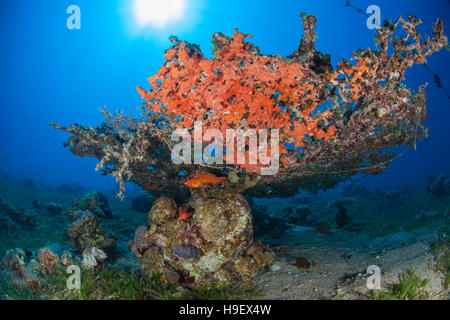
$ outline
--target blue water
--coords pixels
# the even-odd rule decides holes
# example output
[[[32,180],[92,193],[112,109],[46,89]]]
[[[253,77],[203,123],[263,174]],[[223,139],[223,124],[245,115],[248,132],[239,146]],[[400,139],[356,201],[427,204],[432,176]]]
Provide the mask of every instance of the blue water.
[[[65,125],[75,122],[85,125],[95,125],[104,119],[98,109],[104,106],[113,111],[119,109],[135,113],[142,102],[135,86],[147,86],[146,79],[157,71],[163,62],[163,52],[170,44],[168,37],[173,34],[190,42],[199,44],[206,55],[210,56],[210,42],[212,33],[218,31],[230,36],[235,28],[253,35],[251,41],[261,48],[261,52],[287,55],[297,48],[301,33],[300,11],[317,16],[317,50],[331,54],[334,67],[342,58],[349,58],[356,48],[373,47],[374,30],[366,28],[366,17],[339,0],[309,1],[292,0],[266,1],[212,1],[200,0],[192,1],[183,21],[162,29],[135,30],[130,0],[76,0],[67,1],[1,0],[0,5],[0,72],[1,76],[0,97],[0,135],[1,147],[0,170],[8,175],[21,179],[26,177],[56,185],[63,183],[77,183],[94,188],[115,188],[115,183],[111,177],[104,177],[94,171],[96,159],[78,158],[62,147],[67,135],[48,126],[50,120]],[[430,82],[427,91],[429,118],[425,123],[430,129],[430,138],[417,142],[417,152],[410,151],[392,163],[387,173],[364,180],[368,185],[392,188],[426,183],[426,177],[450,171],[450,131],[447,126],[450,116],[449,98],[433,83],[433,77],[419,64],[408,70],[406,84],[413,89],[425,82]],[[444,0],[422,1],[368,1],[354,0],[352,4],[365,10],[370,4],[377,4],[381,9],[381,18],[394,20],[400,15],[405,16],[409,13],[419,16],[424,22],[418,29],[423,34],[432,34],[431,25],[439,18],[443,19],[445,34],[450,35],[450,2]],[[449,51],[443,50],[429,57],[429,68],[440,75],[444,87],[450,88]],[[67,8],[72,3],[81,8],[81,30],[70,30],[66,28]]]

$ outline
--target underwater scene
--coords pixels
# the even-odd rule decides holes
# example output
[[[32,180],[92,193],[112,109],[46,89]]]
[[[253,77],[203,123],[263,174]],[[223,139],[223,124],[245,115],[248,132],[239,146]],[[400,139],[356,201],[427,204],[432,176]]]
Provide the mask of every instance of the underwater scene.
[[[335,0],[223,1],[201,0],[1,0],[0,5],[0,109],[0,300],[238,300],[242,301],[265,300],[448,300],[450,296],[450,71],[449,58],[450,4],[449,0],[411,1]],[[187,306],[177,309],[178,314],[211,316],[210,311]],[[270,313],[270,302],[257,311]]]

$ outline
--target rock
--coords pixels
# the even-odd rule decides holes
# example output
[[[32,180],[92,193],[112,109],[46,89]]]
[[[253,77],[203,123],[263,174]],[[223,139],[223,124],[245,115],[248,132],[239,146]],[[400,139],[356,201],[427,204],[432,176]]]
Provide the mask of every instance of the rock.
[[[3,267],[5,268],[6,276],[10,277],[12,282],[16,285],[25,287],[31,289],[36,289],[40,287],[40,280],[36,272],[47,274],[57,271],[57,267],[61,265],[61,261],[56,253],[51,249],[46,247],[39,250],[38,256],[38,260],[32,256],[32,253],[19,248],[8,250],[3,260]],[[30,260],[27,265],[26,260]]]
[[[278,271],[282,268],[282,264],[281,263],[277,261],[277,262],[272,263],[269,268],[270,271],[274,272]]]
[[[45,246],[45,248],[47,248],[51,249],[54,253],[58,255],[58,256],[63,254],[63,252],[69,249],[68,245],[64,245],[59,243],[53,243]]]
[[[97,247],[110,253],[114,252],[115,244],[115,240],[107,234],[100,225],[98,221],[94,215],[90,212],[86,210],[86,211],[68,227],[67,232],[69,236],[72,240],[76,249],[81,253],[86,249],[93,247]]]
[[[291,206],[287,206],[283,208],[281,212],[281,216],[284,216],[282,217],[292,215],[293,211],[293,208]]]
[[[41,202],[37,200],[34,200],[32,204],[32,207],[36,209],[40,209],[44,207],[44,204]]]
[[[81,209],[88,210],[92,213],[101,218],[117,218],[113,213],[110,207],[107,199],[102,193],[98,192],[94,192],[87,194],[82,198],[81,203]]]
[[[93,247],[83,251],[83,257],[82,264],[89,268],[93,268],[98,266],[102,266],[104,261],[107,257],[107,254],[103,251],[102,250],[95,247]]]
[[[355,203],[356,201],[354,198],[350,197],[340,197],[328,203],[327,207],[330,208],[337,208]]]
[[[318,232],[323,234],[330,235],[331,235],[330,229],[329,228],[327,224],[323,222],[320,222],[315,225],[317,226],[315,226]]]
[[[48,202],[50,203],[45,204],[45,207],[51,215],[57,215],[61,214],[62,210],[63,210],[63,206],[59,204],[52,202]]]
[[[353,222],[351,218],[347,213],[347,208],[346,210],[345,206],[348,205],[355,203],[355,199],[350,197],[340,197],[328,203],[328,208],[337,208],[338,210],[334,219],[333,222],[340,228],[353,225]]]
[[[254,281],[250,280],[244,282],[239,286],[239,290],[243,292],[248,292],[254,289],[256,284],[255,283]]]
[[[385,192],[384,193],[384,198],[391,199],[398,199],[402,196],[402,192],[399,190],[395,190],[395,189],[393,190],[389,190]]]
[[[18,230],[17,229],[17,227],[13,221],[7,216],[0,215],[0,233],[6,233],[14,231]]]
[[[444,174],[442,174],[436,177],[429,177],[428,180],[429,182],[427,187],[427,191],[437,197],[442,197],[448,195],[450,191],[450,179]]]
[[[146,192],[144,191],[140,191],[133,197],[132,201],[132,205],[133,209],[137,211],[137,212],[148,213],[152,207],[155,198]]]
[[[339,228],[344,228],[345,226],[349,226],[353,225],[353,223],[352,218],[348,215],[346,210],[344,207],[340,207],[334,219],[334,221],[338,227]]]
[[[25,274],[26,268],[25,257],[26,259],[26,254],[24,250],[20,248],[15,248],[17,249],[11,249],[7,251],[3,260],[3,267],[15,275],[21,277]]]
[[[35,227],[38,223],[38,215],[34,210],[30,209],[22,208],[18,208],[16,217],[15,221],[22,226],[27,227],[25,228],[31,227],[29,228]],[[13,216],[11,218],[14,220]]]
[[[214,242],[218,244],[228,241],[234,241],[236,234],[245,233],[247,229],[251,228],[251,220],[250,209],[244,197],[236,193],[228,193],[229,198],[207,198],[199,197],[193,200],[193,207],[195,211],[193,219],[193,223],[199,227],[199,231],[205,240],[210,242]]]
[[[424,212],[426,211],[421,211],[421,213],[416,216],[416,220],[422,221],[426,221],[436,219],[442,217],[440,216],[445,217],[445,211],[442,215],[437,211],[432,211]]]
[[[65,250],[61,256],[61,257],[60,261],[63,266],[68,267],[68,266],[73,265],[74,261],[73,260],[73,256],[70,252],[66,251]]]
[[[5,274],[10,277],[12,282],[16,285],[25,287],[31,289],[35,289],[39,288],[40,284],[39,279],[31,267],[31,262],[28,267],[25,262],[24,253],[22,249],[18,248],[13,250],[8,250],[4,259]]]
[[[300,269],[308,269],[310,268],[312,264],[306,258],[302,257],[297,257],[299,258],[296,258],[295,266]]]
[[[37,215],[33,210],[29,209],[21,208],[23,207],[17,208],[15,207],[8,202],[5,201],[1,195],[0,198],[0,212],[8,216],[13,221],[21,226],[28,227],[32,227],[36,226],[37,222]]]
[[[94,192],[86,194],[82,199],[80,203],[72,199],[72,207],[66,210],[69,217],[72,221],[78,219],[85,211],[89,212],[98,218],[117,218],[112,212],[111,208],[109,206],[108,201],[102,193],[98,192]]]
[[[40,271],[47,274],[53,272],[55,269],[57,265],[59,265],[60,261],[58,255],[53,252],[50,248],[43,248],[39,250],[38,258],[39,256],[39,267]]]
[[[447,208],[443,211],[442,217],[445,218],[450,218],[450,209],[449,207],[445,207]]]
[[[36,184],[34,180],[30,178],[24,178],[20,183],[24,186],[31,189],[35,189],[36,188]]]
[[[192,246],[184,245],[176,245],[172,247],[172,251],[174,255],[175,256],[179,258],[190,259],[196,258],[200,255],[201,251],[197,248]]]
[[[146,274],[158,273],[162,274],[162,280],[167,283],[196,288],[215,285],[227,285],[244,280],[251,280],[266,265],[270,264],[274,256],[273,252],[258,241],[253,240],[252,219],[247,201],[242,195],[230,190],[213,188],[202,190],[193,190],[191,199],[184,207],[189,208],[194,215],[179,219],[177,213],[178,209],[174,200],[164,197],[155,200],[148,216],[149,227],[139,227],[136,232],[134,240],[129,243],[130,250],[137,255],[142,271]]]
[[[180,276],[177,272],[170,270],[166,270],[164,274],[166,280],[169,285],[176,285],[180,280]]]
[[[296,209],[295,213],[288,214],[288,215],[283,217],[286,221],[288,223],[293,224],[299,226],[312,226],[312,221],[308,218],[310,214],[311,215],[312,211],[308,206],[304,205],[299,205]]]
[[[303,205],[299,205],[296,209],[296,213],[298,216],[305,217],[305,218],[309,216],[312,212],[312,211],[309,206]]]
[[[253,214],[253,228],[255,237],[269,237],[274,239],[282,237],[291,227],[285,223],[285,220],[273,217],[266,213],[264,207],[254,207]]]
[[[153,223],[159,224],[177,217],[177,207],[176,203],[173,199],[166,197],[161,197],[154,201],[153,205],[148,215],[148,220],[150,224]]]
[[[83,215],[84,211],[85,210],[81,209],[78,207],[79,205],[76,201],[72,201],[72,207],[68,208],[66,212],[71,222],[79,218]]]
[[[63,183],[56,189],[58,191],[65,194],[72,194],[81,192],[86,189],[85,188],[81,186],[77,185],[71,185]]]
[[[25,287],[31,289],[38,289],[40,286],[40,281],[38,277],[32,272],[26,272],[22,279],[22,282]]]
[[[6,275],[10,277],[13,283],[19,285],[32,289],[36,289],[40,286],[40,282],[38,278],[31,267],[33,265],[26,266],[26,254],[24,250],[19,248],[15,248],[7,251],[5,256],[3,260],[3,266],[6,271]]]
[[[133,252],[134,254],[138,256],[143,254],[150,246],[151,248],[151,239],[147,234],[148,229],[147,226],[141,226],[136,229],[135,234],[134,240],[129,241],[129,250]]]
[[[344,184],[341,190],[341,195],[351,197],[355,196],[364,197],[370,197],[372,192],[366,187],[364,183],[358,180],[352,180],[348,182],[349,183]]]

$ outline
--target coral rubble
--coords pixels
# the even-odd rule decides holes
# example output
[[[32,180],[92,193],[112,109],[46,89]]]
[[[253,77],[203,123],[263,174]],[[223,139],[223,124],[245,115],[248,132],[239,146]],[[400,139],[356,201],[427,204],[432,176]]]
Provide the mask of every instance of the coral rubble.
[[[72,224],[68,226],[67,232],[77,250],[81,253],[85,250],[94,247],[101,249],[108,253],[114,252],[115,246],[115,240],[112,236],[107,234],[99,222],[98,219],[105,216],[105,212],[101,208],[102,202],[97,202],[97,198],[95,194],[91,194],[84,197],[81,204],[75,201],[72,202],[72,207],[67,210],[67,212]]]

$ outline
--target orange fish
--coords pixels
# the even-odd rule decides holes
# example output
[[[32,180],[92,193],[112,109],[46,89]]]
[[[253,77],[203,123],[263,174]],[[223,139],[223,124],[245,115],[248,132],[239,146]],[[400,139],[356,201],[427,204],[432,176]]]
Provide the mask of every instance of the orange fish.
[[[187,209],[188,208],[180,207],[178,211],[179,217],[178,216],[178,221],[185,220],[194,214]]]
[[[188,180],[184,182],[185,185],[192,188],[199,188],[205,184],[217,184],[228,181],[226,177],[218,177],[213,174],[202,171],[198,171],[192,175]]]

